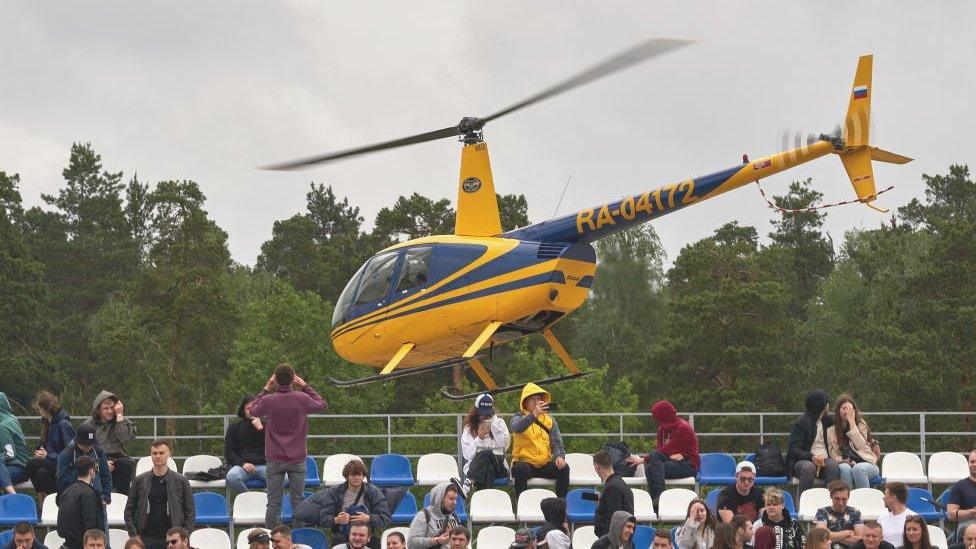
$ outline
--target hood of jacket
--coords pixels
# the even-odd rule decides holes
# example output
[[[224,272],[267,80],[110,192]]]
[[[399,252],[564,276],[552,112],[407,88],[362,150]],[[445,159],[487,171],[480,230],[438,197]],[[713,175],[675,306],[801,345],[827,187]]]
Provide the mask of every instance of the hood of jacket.
[[[4,392],[0,392],[0,419],[4,419],[8,416],[13,418],[12,408],[7,397]]]
[[[678,420],[676,409],[673,404],[666,400],[661,400],[654,403],[651,408],[651,413],[655,420],[662,424],[669,424]]]
[[[430,503],[428,510],[432,518],[436,519],[440,519],[446,516],[443,507],[443,501],[446,490],[450,483],[442,483],[437,485],[432,489]]]
[[[805,398],[805,414],[814,419],[818,419],[821,413],[827,405],[829,401],[826,391],[816,389],[808,392]]]
[[[46,422],[52,425],[64,421],[68,422],[70,425],[71,419],[67,412],[65,412],[63,408],[54,413],[51,419],[49,420],[42,418],[42,422]]]
[[[628,522],[637,522],[635,517],[626,511],[619,510],[614,512],[611,518],[608,534],[612,547],[624,547],[633,548],[632,540],[625,543],[621,541],[621,536],[624,526]]]
[[[567,512],[567,504],[565,499],[557,497],[544,498],[540,503],[540,506],[545,522],[561,529],[563,524],[566,520]]]
[[[245,412],[245,406],[249,403],[255,400],[255,397],[250,395],[242,398],[237,411],[237,416],[242,419],[246,419]]]
[[[534,383],[527,383],[523,388],[520,399],[520,409],[522,413],[528,413],[528,411],[525,407],[524,402],[528,397],[537,394],[543,394],[542,400],[547,403],[551,401],[551,395],[539,386]]]
[[[95,398],[92,405],[91,416],[95,421],[101,421],[99,410],[101,402],[107,399],[111,399],[116,403],[120,400],[116,394],[106,390],[102,390]]]

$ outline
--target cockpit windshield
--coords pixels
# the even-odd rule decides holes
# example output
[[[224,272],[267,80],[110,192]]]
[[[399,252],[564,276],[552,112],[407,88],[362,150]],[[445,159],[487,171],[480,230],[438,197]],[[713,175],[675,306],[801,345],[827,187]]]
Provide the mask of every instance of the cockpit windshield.
[[[346,314],[348,310],[356,291],[360,278],[369,261],[365,262],[350,279],[338,298],[334,311],[332,322],[332,326],[334,327],[344,322],[346,318]]]

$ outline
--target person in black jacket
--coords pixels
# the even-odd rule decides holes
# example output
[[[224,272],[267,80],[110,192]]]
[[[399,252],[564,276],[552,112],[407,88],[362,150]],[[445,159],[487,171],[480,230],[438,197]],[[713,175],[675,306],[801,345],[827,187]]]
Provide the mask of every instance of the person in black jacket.
[[[241,401],[237,413],[240,420],[229,426],[225,435],[225,463],[231,467],[226,475],[226,485],[231,497],[247,490],[245,481],[255,479],[266,481],[265,436],[264,427],[260,418],[251,416],[251,409],[255,396],[246,396]]]
[[[827,483],[839,479],[840,474],[837,462],[829,458],[827,430],[833,425],[833,420],[829,413],[829,398],[824,390],[812,390],[806,395],[805,402],[806,412],[795,421],[790,430],[790,437],[786,463],[787,469],[793,476],[798,478],[798,495],[812,486],[814,479],[820,477]]]
[[[75,464],[78,479],[61,493],[58,500],[57,532],[65,540],[64,547],[70,549],[82,549],[85,532],[92,529],[105,530],[105,525],[101,497],[92,485],[95,474],[95,462],[92,458],[85,456],[78,459]]]
[[[373,484],[365,482],[366,470],[365,466],[358,458],[350,461],[344,466],[342,473],[346,481],[341,484],[316,493],[302,501],[294,511],[294,518],[310,525],[316,525],[332,529],[331,541],[333,546],[346,542],[350,524],[360,522],[369,524],[372,533],[368,546],[374,549],[380,549],[380,534],[390,524],[391,514],[385,494]]]
[[[619,475],[614,472],[612,456],[606,451],[602,450],[593,455],[594,468],[604,484],[594,516],[594,531],[597,536],[603,536],[609,532],[612,515],[617,511],[625,511],[629,514],[634,514],[634,499],[632,490]]]
[[[31,524],[22,521],[15,524],[12,533],[12,539],[7,543],[1,546],[0,549],[49,549],[39,541]]]

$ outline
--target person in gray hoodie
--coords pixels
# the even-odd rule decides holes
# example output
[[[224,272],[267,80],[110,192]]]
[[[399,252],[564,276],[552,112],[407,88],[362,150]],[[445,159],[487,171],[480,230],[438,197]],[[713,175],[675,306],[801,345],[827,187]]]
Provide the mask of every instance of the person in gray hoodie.
[[[124,417],[124,406],[118,395],[103,389],[96,397],[92,406],[91,417],[82,424],[91,426],[94,430],[97,444],[105,453],[108,460],[108,466],[111,473],[113,490],[118,493],[128,494],[135,467],[135,461],[125,453],[125,445],[134,441],[136,437],[136,426],[131,420]]]
[[[412,520],[407,538],[408,542],[408,549],[428,549],[436,547],[445,549],[449,547],[449,533],[455,527],[461,525],[461,522],[455,513],[455,509],[458,495],[456,487],[449,483],[441,483],[434,487],[431,493],[430,505],[420,510]]]
[[[592,545],[592,549],[634,549],[632,538],[636,525],[636,518],[631,514],[625,511],[615,511],[611,518],[609,532],[600,538]]]

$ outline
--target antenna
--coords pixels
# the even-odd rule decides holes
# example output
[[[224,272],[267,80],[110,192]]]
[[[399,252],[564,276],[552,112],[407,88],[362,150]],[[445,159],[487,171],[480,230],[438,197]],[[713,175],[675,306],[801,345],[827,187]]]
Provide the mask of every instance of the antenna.
[[[573,176],[574,175],[570,174],[565,184],[561,195],[552,215],[551,219],[555,218],[562,201],[564,197],[569,184]]]

